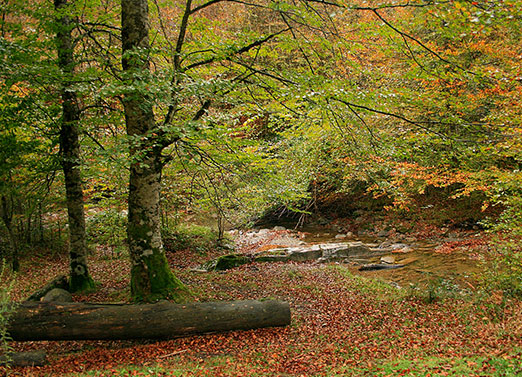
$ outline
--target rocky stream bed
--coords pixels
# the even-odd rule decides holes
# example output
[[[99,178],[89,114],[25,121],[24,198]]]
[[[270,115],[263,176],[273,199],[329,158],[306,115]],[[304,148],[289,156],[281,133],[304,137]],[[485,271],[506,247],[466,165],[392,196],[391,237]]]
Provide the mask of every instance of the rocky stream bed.
[[[471,287],[473,283],[473,274],[479,267],[477,259],[474,254],[467,249],[457,248],[451,252],[445,252],[444,245],[465,245],[483,235],[479,233],[454,233],[445,238],[419,239],[414,237],[388,238],[383,234],[371,236],[365,235],[355,235],[351,233],[326,232],[322,229],[312,229],[304,232],[285,229],[284,227],[278,226],[271,228],[256,229],[247,231],[232,230],[229,235],[235,240],[236,252],[210,261],[201,266],[199,271],[214,270],[223,270],[254,262],[297,262],[320,263],[341,263],[356,274],[378,278],[399,287],[420,285],[436,281],[450,282],[462,288]]]

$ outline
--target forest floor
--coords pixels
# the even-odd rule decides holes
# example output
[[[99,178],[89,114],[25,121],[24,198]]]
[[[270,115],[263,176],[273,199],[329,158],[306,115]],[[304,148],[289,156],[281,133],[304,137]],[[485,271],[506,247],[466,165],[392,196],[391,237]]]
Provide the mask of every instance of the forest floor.
[[[252,330],[194,336],[164,341],[109,341],[13,342],[15,351],[43,349],[47,351],[49,364],[43,367],[14,368],[7,371],[11,376],[322,376],[449,376],[522,376],[522,302],[511,301],[505,306],[499,305],[503,297],[492,291],[485,297],[476,295],[464,296],[446,295],[439,289],[435,297],[419,290],[398,289],[386,283],[354,275],[343,264],[293,263],[250,264],[223,272],[197,273],[193,268],[225,251],[203,254],[187,250],[167,253],[172,269],[190,289],[195,301],[273,298],[290,302],[293,323],[289,327]],[[92,274],[98,285],[97,292],[73,297],[78,301],[105,302],[122,302],[128,299],[129,262],[125,256],[118,256],[100,248],[90,260]],[[14,300],[21,300],[45,282],[68,269],[67,256],[34,252],[31,258],[24,259],[13,293]]]

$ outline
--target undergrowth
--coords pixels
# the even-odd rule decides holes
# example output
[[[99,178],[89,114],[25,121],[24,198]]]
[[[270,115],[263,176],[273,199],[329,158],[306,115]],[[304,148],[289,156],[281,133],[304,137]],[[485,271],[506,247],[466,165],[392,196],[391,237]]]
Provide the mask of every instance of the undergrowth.
[[[10,359],[10,353],[12,350],[10,343],[11,339],[7,330],[7,326],[14,307],[12,305],[10,298],[11,292],[15,283],[15,277],[8,269],[6,265],[5,259],[3,259],[0,265],[0,366],[9,367]]]

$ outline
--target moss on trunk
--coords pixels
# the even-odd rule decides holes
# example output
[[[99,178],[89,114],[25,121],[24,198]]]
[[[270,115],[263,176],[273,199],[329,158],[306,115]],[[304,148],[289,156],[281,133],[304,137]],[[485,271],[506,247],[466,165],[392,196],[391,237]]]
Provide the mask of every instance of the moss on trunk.
[[[168,265],[167,259],[163,253],[155,252],[151,255],[142,257],[142,263],[134,265],[131,270],[131,295],[134,301],[142,302],[153,302],[162,299],[171,299],[177,302],[181,302],[188,293],[188,291],[181,281],[173,274]]]
[[[73,293],[76,292],[88,292],[96,290],[96,285],[93,279],[88,275],[83,275],[71,274],[70,279],[69,288],[69,292]]]

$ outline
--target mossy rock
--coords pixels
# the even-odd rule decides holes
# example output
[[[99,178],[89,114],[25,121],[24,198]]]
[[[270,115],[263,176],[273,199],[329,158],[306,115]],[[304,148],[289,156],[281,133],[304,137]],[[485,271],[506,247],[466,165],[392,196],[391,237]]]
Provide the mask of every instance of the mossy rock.
[[[289,260],[289,256],[285,255],[277,254],[271,255],[273,254],[268,254],[270,255],[265,255],[259,256],[255,258],[255,262],[286,262]]]
[[[226,270],[240,266],[251,262],[250,258],[240,254],[230,254],[221,256],[216,259],[206,263],[201,267],[208,271],[221,271]]]

